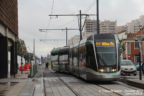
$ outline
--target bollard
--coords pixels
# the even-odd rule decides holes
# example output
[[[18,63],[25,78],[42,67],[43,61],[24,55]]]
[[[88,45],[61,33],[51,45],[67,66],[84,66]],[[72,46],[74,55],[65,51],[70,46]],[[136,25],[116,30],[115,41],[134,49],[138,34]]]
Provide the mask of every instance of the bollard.
[[[33,77],[37,72],[37,65],[33,65],[33,69],[31,66],[30,71],[30,77]]]

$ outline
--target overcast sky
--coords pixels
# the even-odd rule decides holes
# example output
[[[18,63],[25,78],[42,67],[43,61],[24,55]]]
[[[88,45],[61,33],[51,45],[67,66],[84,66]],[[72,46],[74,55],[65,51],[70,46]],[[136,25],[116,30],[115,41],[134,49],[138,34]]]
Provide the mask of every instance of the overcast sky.
[[[78,28],[78,18],[76,17],[58,17],[60,18],[52,17],[50,20],[49,14],[78,14],[80,9],[81,11],[82,9],[82,13],[86,13],[95,14],[96,12],[96,0],[18,0],[18,5],[19,25],[19,38],[23,39],[25,42],[29,52],[32,52],[33,48],[33,40],[35,37],[36,43],[36,55],[40,57],[41,56],[45,56],[50,52],[52,48],[56,47],[63,46],[65,45],[65,41],[60,41],[56,42],[52,41],[40,41],[40,39],[65,39],[65,31],[48,31],[47,33],[43,33],[39,32],[39,29],[52,28],[66,28],[64,27],[73,28]],[[143,3],[144,5],[144,0],[99,0],[100,2],[100,20],[108,20],[117,21],[117,25],[124,25],[134,19],[136,19],[140,17],[138,16],[144,15],[144,8]],[[75,35],[77,35],[80,33],[77,31],[69,31],[68,35],[68,39]],[[90,18],[95,19],[95,16]]]

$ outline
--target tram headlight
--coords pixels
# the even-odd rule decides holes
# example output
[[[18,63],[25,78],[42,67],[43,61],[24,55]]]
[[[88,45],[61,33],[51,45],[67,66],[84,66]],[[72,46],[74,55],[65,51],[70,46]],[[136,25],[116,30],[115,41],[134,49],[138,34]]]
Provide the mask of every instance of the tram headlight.
[[[113,69],[110,71],[115,72],[116,72],[116,69]]]
[[[102,68],[98,70],[100,71],[98,72],[104,72],[104,69]]]

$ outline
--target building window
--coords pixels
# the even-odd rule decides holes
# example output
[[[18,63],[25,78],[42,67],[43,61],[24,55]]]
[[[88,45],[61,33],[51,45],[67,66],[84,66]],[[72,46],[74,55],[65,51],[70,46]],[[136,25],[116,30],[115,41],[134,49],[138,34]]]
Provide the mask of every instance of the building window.
[[[135,49],[138,49],[139,47],[139,42],[135,42],[134,45],[135,43]]]
[[[138,55],[135,55],[134,57],[134,61],[135,63],[139,63],[139,59],[140,59]]]

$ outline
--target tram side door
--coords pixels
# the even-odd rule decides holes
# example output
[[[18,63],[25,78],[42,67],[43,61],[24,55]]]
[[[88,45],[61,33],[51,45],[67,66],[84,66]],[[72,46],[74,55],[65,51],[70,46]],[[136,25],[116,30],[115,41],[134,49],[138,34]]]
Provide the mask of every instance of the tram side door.
[[[81,77],[85,79],[86,79],[86,46],[82,46],[79,51],[79,55],[80,53],[79,58],[79,63],[80,77]]]

